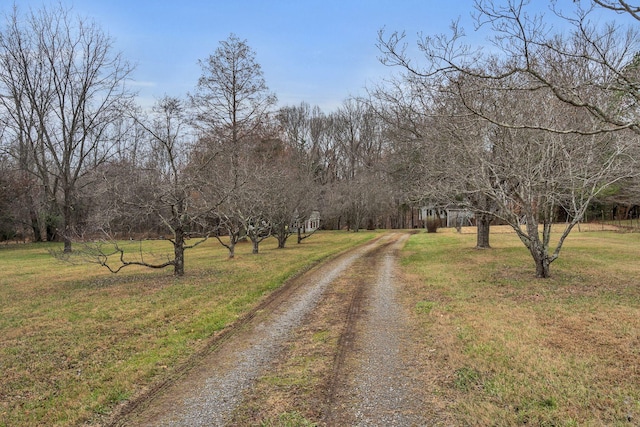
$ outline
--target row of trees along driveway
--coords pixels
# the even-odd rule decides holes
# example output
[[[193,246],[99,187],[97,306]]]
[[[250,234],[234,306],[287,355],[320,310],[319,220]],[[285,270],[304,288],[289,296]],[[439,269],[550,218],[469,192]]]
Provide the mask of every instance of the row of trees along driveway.
[[[244,236],[252,240],[255,253],[266,236],[275,235],[281,248],[312,211],[320,211],[325,228],[415,227],[414,207],[464,207],[475,213],[479,248],[489,247],[490,225],[497,220],[511,225],[531,254],[539,277],[546,277],[567,236],[593,203],[613,197],[638,205],[638,35],[639,8],[621,0],[550,2],[543,14],[530,10],[529,2],[518,0],[475,0],[474,9],[478,31],[488,40],[484,48],[466,43],[464,30],[454,21],[449,34],[420,37],[412,47],[403,32],[378,32],[381,60],[399,73],[368,88],[368,97],[350,98],[330,114],[306,104],[276,108],[276,95],[269,90],[255,54],[246,41],[232,34],[212,54],[199,62],[202,73],[191,94],[161,97],[152,109],[141,109],[127,85],[135,69],[113,48],[114,42],[97,25],[75,15],[61,5],[23,13],[16,6],[0,28],[0,235],[8,237],[18,233],[37,241],[63,239],[65,252],[75,252],[116,272],[129,265],[173,268],[176,275],[184,274],[185,250],[215,236],[234,256],[235,244]],[[117,241],[159,235],[171,242],[173,253],[159,261],[124,251],[128,246]],[[552,240],[551,224],[564,222],[563,231]],[[622,16],[627,24],[606,21]]]

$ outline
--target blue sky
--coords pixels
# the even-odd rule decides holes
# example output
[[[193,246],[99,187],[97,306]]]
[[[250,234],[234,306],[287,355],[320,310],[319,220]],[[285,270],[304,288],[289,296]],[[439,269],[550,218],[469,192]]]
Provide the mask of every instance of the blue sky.
[[[133,83],[139,92],[141,105],[149,105],[162,95],[182,96],[193,90],[201,71],[196,61],[207,58],[231,32],[247,41],[261,66],[268,86],[278,97],[280,105],[293,105],[304,101],[330,111],[338,107],[348,96],[363,94],[365,86],[374,84],[394,71],[378,63],[379,52],[376,47],[377,31],[384,27],[389,31],[404,30],[412,41],[419,32],[430,34],[446,32],[451,21],[460,18],[468,34],[474,32],[471,18],[473,0],[263,0],[60,0],[62,4],[72,7],[75,14],[93,19],[116,41],[114,47],[136,66]],[[24,9],[52,3],[40,0],[17,0],[18,7]],[[11,0],[0,0],[0,13],[9,12]],[[533,3],[548,4],[545,0],[534,0]]]
[[[420,31],[429,33],[446,31],[451,20],[463,15],[467,19],[471,11],[472,0],[308,0],[240,0],[61,0],[62,4],[72,6],[75,13],[94,19],[115,41],[115,48],[137,67],[132,77],[144,105],[163,95],[182,96],[193,90],[201,71],[196,61],[207,58],[231,32],[247,41],[261,66],[268,86],[278,97],[280,105],[291,105],[305,101],[329,111],[341,104],[348,96],[362,94],[366,85],[370,85],[391,71],[378,62],[379,53],[375,45],[378,30],[384,26],[389,30],[406,30],[411,36]],[[32,0],[17,0],[18,7],[23,10],[52,2]],[[0,0],[0,12],[5,13],[11,9],[11,0]]]

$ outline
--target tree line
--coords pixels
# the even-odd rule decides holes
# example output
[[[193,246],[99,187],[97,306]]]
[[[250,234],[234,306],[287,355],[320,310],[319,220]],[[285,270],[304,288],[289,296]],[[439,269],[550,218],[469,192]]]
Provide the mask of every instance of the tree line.
[[[266,237],[275,236],[281,248],[294,233],[302,241],[307,217],[319,211],[325,228],[413,228],[412,209],[420,206],[465,208],[473,212],[478,230],[477,247],[489,247],[489,226],[497,221],[511,225],[532,256],[538,277],[546,277],[566,238],[595,201],[609,198],[635,205],[638,199],[638,25],[603,24],[593,17],[602,12],[638,20],[639,8],[622,1],[574,1],[563,8],[551,1],[547,12],[564,23],[562,32],[547,25],[543,15],[529,12],[527,0],[475,1],[475,22],[490,33],[491,49],[482,50],[466,42],[463,29],[454,21],[449,34],[424,36],[415,41],[421,57],[411,57],[405,33],[380,31],[377,40],[383,62],[399,71],[394,77],[368,89],[368,96],[349,99],[329,114],[307,103],[279,108],[248,42],[231,33],[208,58],[200,60],[201,75],[189,94],[159,98],[149,112],[139,106],[127,83],[135,70],[98,26],[61,6],[21,12],[15,7],[0,29],[0,234],[5,239],[20,235],[35,241],[62,240],[68,254],[80,243],[86,257],[116,272],[132,263],[156,268],[173,267],[176,275],[184,274],[184,251],[211,237],[220,240],[232,258],[239,239],[251,239],[255,254]],[[158,264],[126,256],[122,240],[161,236],[172,242],[173,255]],[[565,224],[558,240],[552,243],[551,225],[559,221]]]

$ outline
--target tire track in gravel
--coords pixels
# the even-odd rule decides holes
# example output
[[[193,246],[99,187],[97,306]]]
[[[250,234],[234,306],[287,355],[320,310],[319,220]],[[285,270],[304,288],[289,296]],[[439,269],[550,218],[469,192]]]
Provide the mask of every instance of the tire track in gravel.
[[[357,279],[352,277],[353,287],[350,302],[344,317],[344,328],[339,338],[335,355],[333,361],[332,374],[325,393],[327,397],[323,418],[326,424],[335,425],[337,421],[335,415],[339,411],[335,411],[344,403],[339,391],[342,387],[342,383],[348,375],[347,362],[349,356],[358,349],[355,348],[359,333],[357,328],[360,322],[363,310],[367,304],[368,288],[378,271],[379,259],[385,254],[388,247],[393,244],[395,240],[391,240],[365,255],[359,261],[362,265],[359,270],[364,270]]]
[[[381,253],[381,257],[368,277],[370,281],[365,305],[360,316],[352,320],[355,324],[346,328],[349,339],[345,340],[334,370],[334,380],[330,392],[332,396],[324,416],[323,423],[330,426],[419,426],[428,424],[421,411],[424,407],[422,386],[416,379],[412,360],[417,357],[406,327],[406,315],[397,295],[396,265],[399,251],[409,236],[405,234]]]
[[[272,301],[242,325],[241,330],[234,331],[217,347],[199,361],[198,365],[177,380],[146,400],[112,425],[163,426],[221,426],[228,422],[233,411],[240,402],[244,393],[278,356],[287,339],[319,302],[328,286],[342,274],[357,260],[389,241],[387,235],[318,266],[300,276],[287,286],[290,290]]]

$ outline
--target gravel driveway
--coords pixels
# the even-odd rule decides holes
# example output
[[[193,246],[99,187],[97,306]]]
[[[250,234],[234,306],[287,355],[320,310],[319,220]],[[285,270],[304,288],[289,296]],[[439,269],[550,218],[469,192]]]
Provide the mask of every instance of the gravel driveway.
[[[119,420],[114,425],[165,426],[225,426],[232,420],[234,411],[248,396],[257,379],[269,372],[278,360],[283,358],[287,344],[304,325],[312,321],[319,305],[326,299],[327,289],[346,277],[357,268],[364,271],[353,294],[350,311],[345,313],[336,355],[332,359],[332,378],[323,385],[327,403],[319,411],[321,418],[313,421],[320,425],[397,426],[423,425],[420,415],[419,385],[413,383],[411,374],[405,361],[416,356],[406,352],[411,346],[403,331],[405,315],[396,298],[396,270],[397,254],[410,235],[402,233],[389,233],[380,238],[325,263],[296,278],[282,295],[274,299],[210,353],[193,369]]]
[[[352,355],[355,368],[347,390],[345,394],[354,396],[352,408],[355,419],[354,426],[398,426],[423,425],[419,411],[421,404],[416,398],[415,388],[419,384],[414,384],[408,368],[405,363],[403,351],[411,347],[406,342],[409,338],[404,335],[405,313],[398,303],[396,293],[396,253],[405,242],[407,235],[400,239],[384,255],[377,272],[378,279],[373,284],[370,301],[361,326],[356,348]]]

